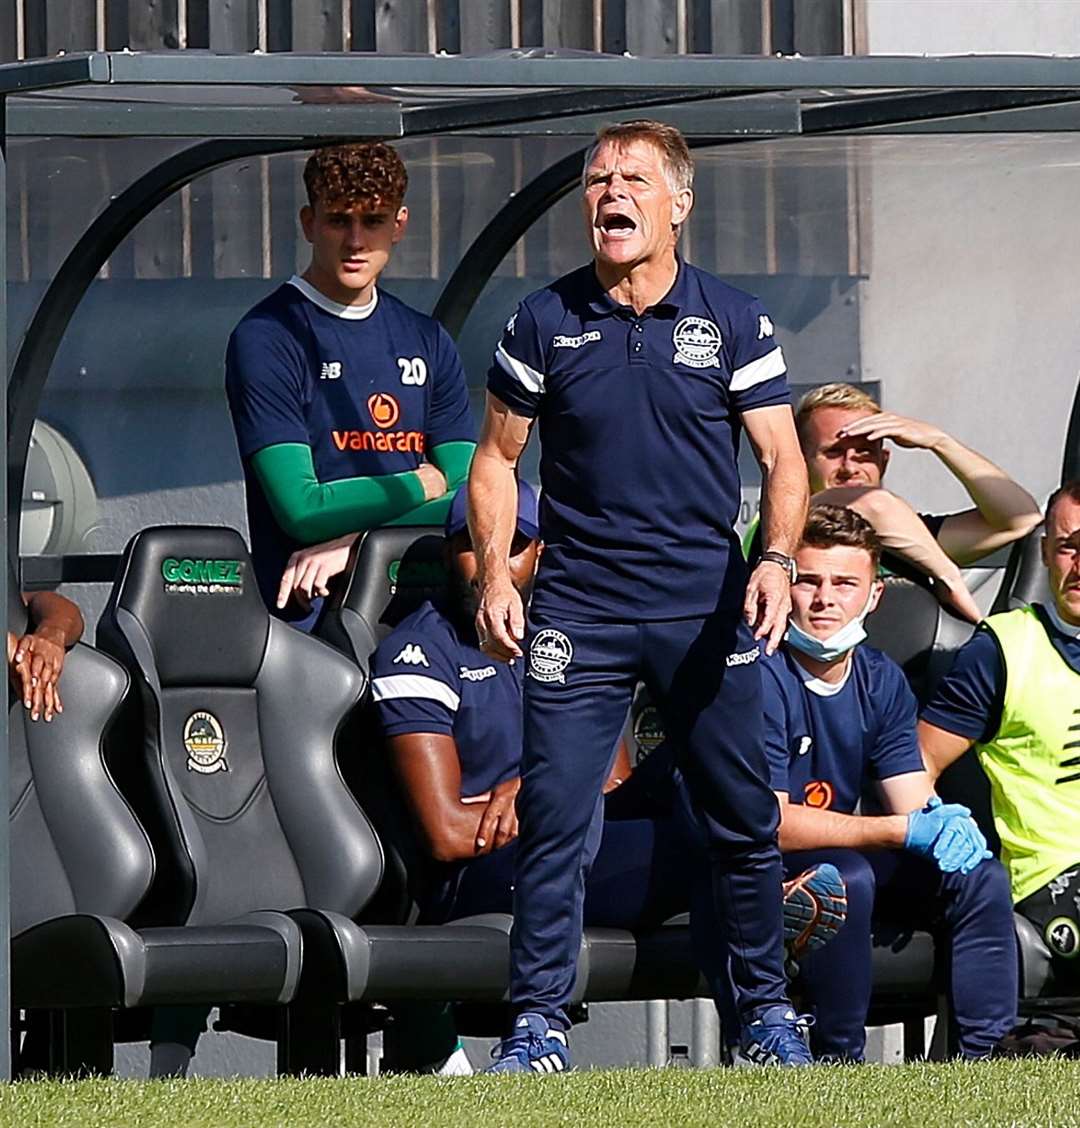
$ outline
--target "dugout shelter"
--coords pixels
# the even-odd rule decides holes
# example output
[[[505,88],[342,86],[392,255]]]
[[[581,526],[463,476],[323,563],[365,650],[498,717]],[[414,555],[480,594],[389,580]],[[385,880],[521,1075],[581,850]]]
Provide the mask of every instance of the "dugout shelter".
[[[699,159],[699,219],[689,257],[762,293],[777,319],[796,385],[845,378],[880,384],[886,365],[863,373],[867,326],[877,318],[875,353],[905,361],[879,312],[922,332],[903,303],[935,308],[926,321],[954,351],[957,337],[985,378],[961,409],[994,419],[995,363],[1010,376],[997,418],[1017,458],[1040,469],[1032,485],[1044,490],[1080,470],[1080,416],[1074,404],[1076,331],[1039,294],[980,352],[979,294],[948,273],[949,248],[901,239],[868,208],[890,190],[901,196],[928,176],[965,185],[940,196],[965,247],[978,249],[986,238],[977,221],[1001,201],[1049,223],[1057,238],[985,248],[989,257],[1037,254],[1040,274],[1059,279],[1071,264],[1072,218],[1065,210],[1080,163],[1080,59],[1051,57],[636,58],[525,49],[481,57],[101,52],[0,66],[0,196],[6,211],[0,230],[0,336],[9,365],[4,460],[8,560],[22,587],[61,585],[94,620],[121,563],[120,548],[145,525],[242,523],[237,475],[220,386],[220,358],[231,323],[282,275],[274,244],[295,236],[291,211],[272,207],[277,176],[295,182],[295,154],[334,140],[377,138],[398,142],[408,163],[428,161],[421,194],[426,226],[409,239],[428,244],[428,259],[400,281],[400,294],[440,319],[462,348],[472,385],[481,387],[484,355],[515,297],[575,262],[581,253],[563,223],[590,136],[600,122],[649,115],[679,125]],[[229,211],[229,180],[216,182],[214,245],[203,245],[197,187],[218,171],[262,188],[256,237],[265,270],[228,273],[229,229],[251,221],[242,206]],[[9,847],[6,821],[0,834],[0,1073],[10,1076]],[[869,252],[893,239],[895,261],[924,276],[918,293],[901,284],[864,303],[858,287],[878,275]],[[988,605],[1005,601],[1025,566],[1020,551],[972,576]],[[179,231],[176,272],[156,261],[152,237],[130,252],[131,240],[155,231],[155,218]],[[959,365],[916,366],[908,380],[945,401]],[[0,738],[0,799],[15,805],[5,736]],[[940,645],[938,624],[908,647],[913,660]],[[975,256],[967,269],[996,278],[1001,265]],[[981,196],[988,182],[1014,185],[1017,196]],[[1027,369],[1002,345],[1005,341],[1025,342]],[[457,240],[447,244],[434,219],[441,213]],[[126,252],[136,264],[127,279],[116,260]],[[455,224],[468,197],[481,206]],[[200,257],[219,286],[199,280]],[[100,375],[123,369],[118,385]]]

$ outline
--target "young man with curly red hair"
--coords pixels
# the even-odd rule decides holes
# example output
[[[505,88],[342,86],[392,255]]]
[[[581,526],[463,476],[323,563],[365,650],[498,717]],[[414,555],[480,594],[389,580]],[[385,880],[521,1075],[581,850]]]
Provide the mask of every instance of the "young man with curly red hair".
[[[303,233],[312,250],[310,265],[264,299],[242,319],[229,340],[225,382],[244,471],[254,567],[265,601],[280,616],[307,630],[314,624],[330,579],[346,567],[350,548],[360,531],[390,523],[442,523],[452,491],[465,479],[473,448],[473,427],[463,370],[455,347],[441,325],[380,289],[376,284],[407,227],[407,172],[396,150],[380,142],[319,148],[308,160],[303,174],[308,200],[299,213]]]

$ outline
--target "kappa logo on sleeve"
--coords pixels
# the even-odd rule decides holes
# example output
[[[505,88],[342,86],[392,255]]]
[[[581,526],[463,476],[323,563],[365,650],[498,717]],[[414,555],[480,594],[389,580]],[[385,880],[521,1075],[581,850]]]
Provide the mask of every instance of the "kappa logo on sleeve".
[[[429,662],[422,648],[419,644],[407,643],[393,660],[393,664],[405,664],[430,668]]]
[[[796,754],[798,756],[804,756],[809,752],[813,742],[811,736],[805,735],[800,738],[800,742]]]
[[[752,664],[758,660],[760,656],[760,652],[756,647],[750,650],[738,653],[729,654],[725,659],[725,665],[729,668]]]
[[[565,683],[565,670],[573,659],[573,646],[566,634],[554,629],[547,628],[540,631],[533,640],[529,648],[529,675],[535,680],[548,683]]]
[[[769,317],[765,315],[760,315],[758,319],[758,334],[757,339],[760,340],[774,335],[774,325]]]
[[[675,325],[672,338],[675,349],[673,363],[680,363],[695,368],[721,367],[718,358],[722,345],[722,337],[719,328],[713,321],[699,317],[693,316],[684,318]]]

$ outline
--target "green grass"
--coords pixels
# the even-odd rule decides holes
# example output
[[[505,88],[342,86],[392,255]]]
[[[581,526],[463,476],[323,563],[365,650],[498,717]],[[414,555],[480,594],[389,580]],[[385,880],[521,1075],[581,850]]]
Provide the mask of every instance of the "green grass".
[[[70,1082],[25,1082],[0,1090],[0,1126],[24,1128],[58,1125],[85,1128],[102,1126],[220,1128],[292,1128],[378,1125],[382,1128],[486,1128],[569,1125],[581,1128],[745,1125],[749,1128],[877,1125],[958,1126],[977,1125],[1080,1125],[1080,1063],[1048,1058],[1037,1062],[1007,1061],[969,1065],[959,1063],[859,1068],[820,1066],[801,1071],[663,1070],[594,1071],[549,1078],[397,1078],[330,1080],[140,1082],[109,1080]]]

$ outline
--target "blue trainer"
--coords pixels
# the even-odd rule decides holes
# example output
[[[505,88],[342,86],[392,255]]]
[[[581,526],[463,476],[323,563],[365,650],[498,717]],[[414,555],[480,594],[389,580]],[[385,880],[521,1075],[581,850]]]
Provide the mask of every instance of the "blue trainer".
[[[789,1005],[777,1004],[765,1008],[743,1029],[740,1047],[735,1053],[733,1063],[738,1066],[798,1066],[811,1065],[813,1060],[805,1038],[805,1028],[808,1022],[808,1016],[798,1016]]]
[[[807,951],[815,951],[831,940],[845,921],[847,914],[846,886],[837,868],[830,863],[822,863],[806,870],[783,884],[784,903],[783,908],[784,939],[790,956],[796,960]]]
[[[529,1073],[546,1074],[562,1072],[571,1068],[566,1034],[549,1026],[547,1019],[537,1013],[523,1013],[516,1020],[513,1034],[502,1041],[493,1053],[496,1060],[485,1072],[499,1074]]]

